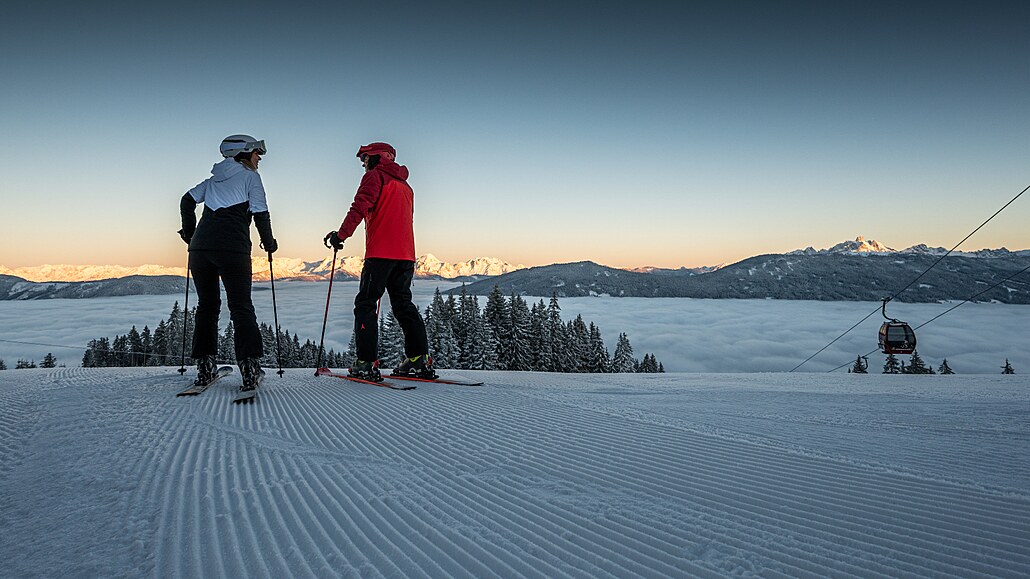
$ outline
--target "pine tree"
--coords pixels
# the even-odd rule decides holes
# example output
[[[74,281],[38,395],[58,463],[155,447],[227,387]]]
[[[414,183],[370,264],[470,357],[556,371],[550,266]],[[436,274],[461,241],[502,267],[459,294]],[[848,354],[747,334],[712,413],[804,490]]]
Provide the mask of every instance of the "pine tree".
[[[946,357],[942,362],[938,369],[940,374],[945,375],[954,374],[954,371],[949,367]]]
[[[917,350],[913,350],[907,370],[909,374],[928,374],[933,373],[933,369],[927,366],[919,355]]]
[[[481,351],[482,345],[475,336],[477,322],[481,317],[477,297],[469,294],[463,284],[458,303],[458,311],[455,326],[455,336],[458,347],[458,367],[468,369],[472,367],[472,360],[481,358]]]
[[[127,355],[126,356],[126,365],[134,367],[143,365],[143,356],[142,337],[134,324],[127,335],[126,344]]]
[[[183,341],[183,324],[184,320],[183,313],[177,300],[175,302],[167,320],[166,328],[167,334],[167,350],[162,353],[168,356],[167,360],[172,360],[179,361],[182,353]]]
[[[19,359],[16,363],[15,369],[27,369],[38,368],[34,361],[30,361],[23,359]]]
[[[191,349],[194,339],[195,325],[196,308],[195,306],[184,312],[185,318],[186,330],[185,332],[186,338],[185,342],[186,346],[185,350],[187,359],[190,357]]]
[[[483,369],[488,370],[498,370],[502,369],[500,358],[498,356],[501,346],[500,340],[492,327],[486,324],[484,319],[483,327],[484,335],[486,336],[485,343],[488,347],[483,349]],[[492,349],[488,348],[492,345]]]
[[[153,340],[151,331],[146,324],[140,335],[141,339],[141,344],[143,357],[142,362],[142,366],[156,366],[153,354]]]
[[[438,368],[454,368],[459,364],[460,350],[454,327],[456,312],[456,305],[452,297],[445,302],[438,287],[434,294],[434,298],[426,309],[425,320],[430,351],[433,357],[434,365]],[[396,358],[399,362],[406,353],[402,351]]]
[[[572,364],[571,352],[569,351],[565,325],[561,317],[561,310],[556,293],[552,291],[552,296],[547,307],[544,331],[549,343],[546,347],[549,351],[551,357],[547,367],[550,372],[569,372]]]
[[[529,343],[531,371],[548,371],[551,357],[549,350],[550,346],[550,341],[546,334],[546,307],[542,299],[538,302],[534,303],[530,311]]]
[[[459,353],[457,367],[464,369],[481,368],[482,364],[485,334],[481,327],[483,323],[480,312],[477,298],[468,294],[464,287],[459,302],[458,317],[455,330]]]
[[[166,357],[169,351],[169,345],[167,325],[165,321],[161,320],[154,332],[152,351],[154,354],[154,364],[162,366],[171,364],[170,358]]]
[[[575,319],[568,324],[567,329],[567,334],[569,341],[570,351],[573,361],[573,368],[567,371],[576,372],[589,372],[589,330],[581,315],[577,315]]]
[[[474,322],[473,329],[470,333],[467,368],[477,370],[498,370],[497,356],[498,342],[492,328],[488,325],[483,317],[477,317]]]
[[[901,373],[901,366],[898,360],[893,353],[889,353],[887,357],[883,369],[883,373],[888,374],[897,374]]]
[[[121,336],[116,336],[112,343],[112,350],[113,358],[110,366],[115,367],[124,367],[129,365],[128,339],[127,335],[119,335]]]
[[[57,360],[52,353],[48,353],[43,359],[39,365],[40,368],[54,368],[57,364]]]
[[[638,368],[638,372],[643,373],[657,373],[659,370],[659,366],[655,356],[650,353],[646,353]]]
[[[7,367],[3,359],[1,357],[0,359],[0,370],[7,370]]]
[[[531,331],[531,324],[530,313],[527,302],[519,296],[513,293],[510,298],[509,307],[509,326],[506,333],[506,342],[504,350],[505,354],[504,358],[507,362],[507,369],[513,371],[532,371]]]
[[[391,368],[402,360],[405,355],[403,334],[398,321],[391,310],[381,317],[379,331],[379,360],[387,367]]]
[[[311,368],[315,366],[317,355],[318,346],[311,340],[306,340],[298,353],[297,357],[291,367],[298,367]],[[336,354],[330,350],[330,356],[335,362]],[[294,344],[296,345],[299,341],[295,339]]]
[[[88,343],[82,359],[81,366],[85,368],[98,366],[94,355],[94,351],[96,346],[96,340],[91,340]]]
[[[635,359],[633,356],[633,348],[626,334],[620,333],[612,361],[612,371],[618,373],[629,373],[635,371]]]
[[[588,351],[589,359],[587,367],[588,371],[592,373],[607,373],[611,371],[612,363],[607,349],[603,341],[599,328],[592,321],[589,325]],[[657,373],[657,364],[655,370]]]
[[[1002,368],[1002,374],[1015,374],[1015,372],[1008,359],[1006,357],[1005,364]]]
[[[349,360],[348,367],[353,364],[356,359],[356,336],[354,332],[352,332],[347,346],[346,355]]]
[[[236,363],[235,348],[235,334],[233,322],[229,321],[226,326],[224,331],[218,340],[217,359],[221,362],[229,364]]]
[[[496,284],[488,297],[485,305],[483,315],[486,323],[492,331],[496,340],[496,348],[495,353],[497,367],[506,369],[511,366],[508,356],[510,336],[510,306],[499,288]]]
[[[276,337],[273,328],[267,323],[261,322],[259,325],[259,332],[261,336],[263,354],[260,360],[261,366],[266,367],[275,364],[275,351]]]
[[[867,361],[863,362],[863,356],[858,355],[856,359],[855,363],[850,370],[851,373],[866,374],[868,373],[868,365]]]

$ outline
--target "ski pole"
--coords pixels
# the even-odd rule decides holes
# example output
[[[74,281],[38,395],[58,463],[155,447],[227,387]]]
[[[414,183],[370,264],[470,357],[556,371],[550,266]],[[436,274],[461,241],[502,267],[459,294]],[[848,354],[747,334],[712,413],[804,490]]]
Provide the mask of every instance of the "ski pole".
[[[318,360],[316,363],[316,368],[315,375],[318,376],[318,370],[322,368],[322,364],[324,345],[324,338],[327,322],[328,313],[336,262],[337,258],[337,249],[334,248],[333,259],[331,269],[330,279],[322,330],[318,354]]]
[[[187,262],[187,270],[185,296],[183,318],[183,336],[182,343],[181,366],[178,371],[182,376],[186,371],[185,364],[186,330],[188,315],[188,301],[190,277],[190,270],[189,259]]]
[[[277,318],[277,309],[274,285],[274,276],[272,266],[273,259],[270,251],[268,257],[270,272],[270,277],[273,306],[273,311],[275,327],[276,345],[277,363],[279,368],[277,373],[281,378],[284,373],[281,363],[281,357],[280,340],[279,336],[280,330]]]

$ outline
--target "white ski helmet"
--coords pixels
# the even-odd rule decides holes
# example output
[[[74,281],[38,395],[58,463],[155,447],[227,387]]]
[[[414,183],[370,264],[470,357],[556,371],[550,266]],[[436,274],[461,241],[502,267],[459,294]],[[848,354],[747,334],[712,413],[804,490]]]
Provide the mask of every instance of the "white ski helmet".
[[[264,140],[258,140],[251,136],[242,134],[230,135],[221,141],[220,148],[221,155],[226,158],[234,157],[238,154],[243,153],[250,153],[256,151],[262,155],[266,154],[266,149]]]

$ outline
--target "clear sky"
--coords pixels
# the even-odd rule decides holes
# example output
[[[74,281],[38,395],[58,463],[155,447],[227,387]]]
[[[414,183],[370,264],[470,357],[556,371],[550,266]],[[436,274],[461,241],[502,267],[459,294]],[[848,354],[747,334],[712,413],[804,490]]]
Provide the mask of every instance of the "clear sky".
[[[625,2],[413,2],[65,3],[45,0],[6,8],[0,21],[0,264],[15,267],[50,263],[183,265],[186,246],[177,238],[179,197],[209,174],[223,136],[244,132],[267,141],[269,151],[261,166],[281,256],[321,259],[323,234],[339,227],[361,175],[357,146],[377,139],[392,142],[416,192],[416,250],[453,262],[486,255],[529,266],[586,259],[613,266],[701,266],[736,261],[756,254],[830,245],[862,235],[899,249],[918,243],[950,247],[1030,183],[1030,4],[1023,2],[691,2],[648,4]],[[1030,193],[962,247],[1030,248]],[[342,253],[363,255],[363,226]]]

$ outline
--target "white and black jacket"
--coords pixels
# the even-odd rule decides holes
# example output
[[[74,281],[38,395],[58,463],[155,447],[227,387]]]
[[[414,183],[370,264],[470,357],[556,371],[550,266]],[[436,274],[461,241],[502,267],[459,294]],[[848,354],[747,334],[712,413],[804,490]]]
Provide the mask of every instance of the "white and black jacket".
[[[252,216],[263,244],[268,245],[273,241],[270,218],[263,185],[259,174],[230,157],[212,166],[212,176],[188,191],[179,202],[183,230],[190,239],[189,250],[207,250],[251,254],[250,224]],[[205,205],[199,225],[196,221],[195,209],[199,202]]]

